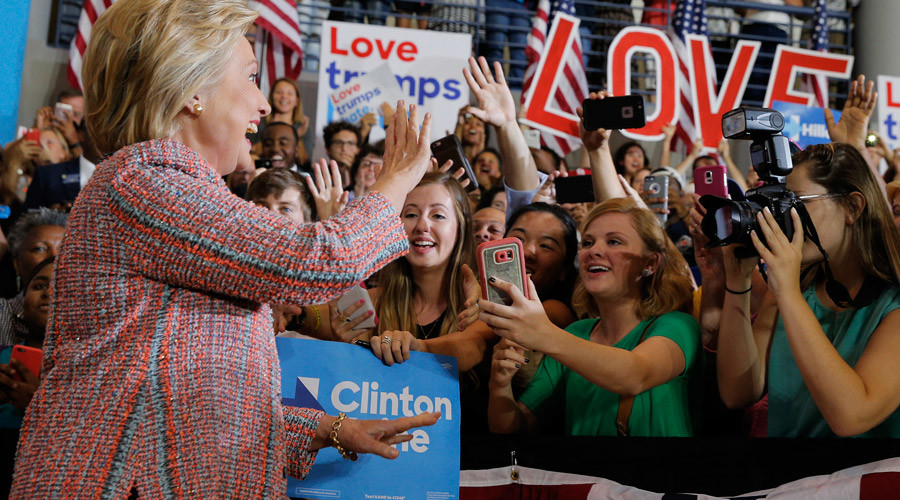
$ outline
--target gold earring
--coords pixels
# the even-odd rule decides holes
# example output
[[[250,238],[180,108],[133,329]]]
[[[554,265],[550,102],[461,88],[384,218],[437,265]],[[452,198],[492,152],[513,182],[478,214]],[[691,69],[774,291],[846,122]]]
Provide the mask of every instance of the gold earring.
[[[198,117],[202,114],[203,108],[199,103],[195,103],[193,106],[194,114],[195,112],[196,117]]]

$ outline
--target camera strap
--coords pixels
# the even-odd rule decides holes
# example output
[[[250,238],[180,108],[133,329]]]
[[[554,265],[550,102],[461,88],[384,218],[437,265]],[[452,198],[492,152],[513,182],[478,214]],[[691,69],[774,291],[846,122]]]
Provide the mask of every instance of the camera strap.
[[[808,239],[814,243],[824,258],[822,264],[826,280],[825,287],[826,293],[837,306],[843,308],[862,308],[872,303],[880,294],[880,280],[876,277],[867,275],[859,292],[855,298],[851,297],[849,291],[843,284],[836,280],[830,266],[828,254],[821,244],[816,229],[804,204],[798,203],[794,204],[802,221],[804,234]]]

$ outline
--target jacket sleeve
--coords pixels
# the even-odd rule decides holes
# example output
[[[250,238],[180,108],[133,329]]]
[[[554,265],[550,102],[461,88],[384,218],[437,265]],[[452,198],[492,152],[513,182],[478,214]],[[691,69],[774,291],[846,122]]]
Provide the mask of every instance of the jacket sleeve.
[[[396,212],[386,198],[378,193],[370,193],[352,202],[337,216],[322,222],[298,224],[234,196],[219,178],[203,180],[173,168],[139,165],[124,166],[115,173],[108,187],[111,215],[122,227],[118,234],[137,274],[176,286],[197,289],[262,303],[300,304],[323,303],[341,294],[408,250],[408,240]]]
[[[317,455],[318,451],[310,451],[310,443],[315,436],[319,421],[325,412],[308,408],[302,408],[283,406],[286,434],[286,452],[287,464],[285,472],[288,476],[304,480],[311,468]]]
[[[45,202],[42,171],[40,172],[41,167],[37,167],[33,175],[32,180],[27,190],[23,208],[26,210],[46,206]]]

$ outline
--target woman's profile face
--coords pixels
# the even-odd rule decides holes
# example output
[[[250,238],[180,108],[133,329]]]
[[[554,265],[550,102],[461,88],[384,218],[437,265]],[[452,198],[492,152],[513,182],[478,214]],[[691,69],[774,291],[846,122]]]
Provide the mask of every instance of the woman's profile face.
[[[448,189],[440,184],[427,184],[416,188],[408,194],[401,215],[410,244],[410,251],[406,257],[414,269],[431,269],[440,268],[447,265],[456,246],[459,223],[456,216],[455,203]]]
[[[273,101],[271,104],[274,112],[281,113],[293,113],[294,109],[299,104],[299,98],[294,87],[289,82],[281,81],[276,84],[273,93]]]
[[[552,213],[535,211],[526,213],[518,217],[507,233],[508,236],[518,238],[523,244],[523,259],[525,263],[526,272],[531,278],[539,295],[547,295],[552,288],[566,277],[565,269],[572,264],[566,262],[565,228],[560,220]]]
[[[621,213],[606,213],[593,219],[582,234],[581,248],[578,253],[580,276],[588,293],[595,297],[610,299],[632,296],[638,291],[642,271],[647,267],[649,259],[646,255],[646,248],[629,215]]]
[[[847,213],[839,198],[817,198],[803,201],[817,232],[822,245],[831,257],[837,256],[844,246],[850,244],[849,237],[845,243],[845,235],[846,227],[845,220]],[[786,187],[797,195],[801,196],[827,194],[827,189],[809,179],[809,167],[807,162],[796,166],[786,180]],[[806,239],[803,247],[802,260],[803,265],[809,264],[822,260],[821,253],[812,241]]]
[[[257,129],[261,118],[267,114],[270,110],[267,100],[256,84],[258,65],[251,44],[243,37],[238,43],[232,55],[223,68],[222,80],[209,96],[200,96],[200,103],[204,109],[201,115],[187,118],[183,123],[184,135],[190,139],[190,145],[196,149],[215,167],[219,174],[226,175],[238,168],[252,170],[253,164],[250,154],[251,144],[245,135],[248,131]]]

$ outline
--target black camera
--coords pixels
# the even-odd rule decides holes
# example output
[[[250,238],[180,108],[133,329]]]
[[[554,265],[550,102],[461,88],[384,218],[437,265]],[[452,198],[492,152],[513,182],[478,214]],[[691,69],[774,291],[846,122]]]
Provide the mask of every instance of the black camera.
[[[267,169],[272,168],[272,160],[269,158],[260,158],[255,160],[254,164],[256,169],[261,169],[259,168]]]
[[[785,187],[785,177],[792,171],[791,146],[789,139],[780,133],[784,125],[784,117],[778,112],[771,109],[755,107],[743,107],[727,112],[722,119],[723,136],[730,139],[751,140],[750,153],[751,164],[763,183],[760,187],[748,190],[743,202],[710,195],[701,196],[700,202],[707,211],[700,228],[709,239],[708,248],[736,243],[743,246],[735,250],[735,255],[740,258],[750,257],[758,255],[749,236],[753,229],[765,244],[764,235],[760,230],[756,215],[765,208],[769,210],[788,239],[792,239],[795,229],[790,213],[791,208],[802,210],[801,200]]]

